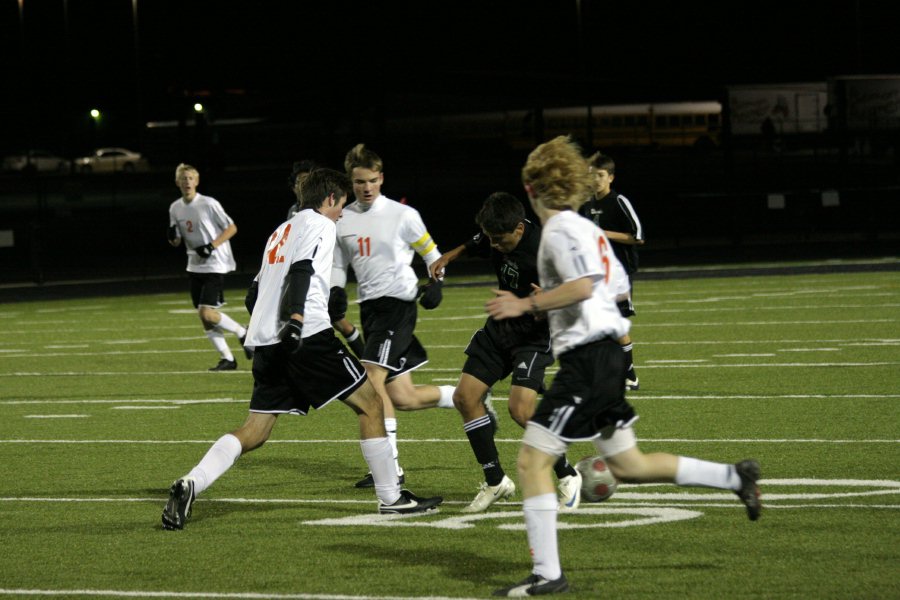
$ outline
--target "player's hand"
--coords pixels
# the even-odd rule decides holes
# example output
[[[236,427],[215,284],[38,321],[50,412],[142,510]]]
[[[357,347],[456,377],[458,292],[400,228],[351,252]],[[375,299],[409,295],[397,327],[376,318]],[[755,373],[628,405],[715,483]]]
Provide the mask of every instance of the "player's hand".
[[[343,320],[348,309],[348,301],[345,289],[339,286],[335,286],[331,288],[329,293],[328,308],[329,317],[332,323]]]
[[[419,304],[427,310],[432,310],[438,307],[442,300],[442,288],[443,282],[440,280],[432,280],[427,284],[419,288]]]
[[[298,352],[302,346],[302,322],[295,319],[290,319],[279,333],[282,345],[289,353],[294,354]]]
[[[209,258],[215,249],[212,243],[210,243],[203,246],[195,248],[195,252],[204,259]]]
[[[177,225],[170,225],[167,230],[167,238],[170,242],[174,242],[178,239],[179,235],[178,229]]]
[[[528,300],[519,298],[509,291],[496,290],[492,290],[496,297],[490,300],[486,304],[486,311],[494,319],[499,320],[518,317],[522,315],[527,311],[529,304]]]
[[[442,280],[445,275],[445,268],[450,261],[448,255],[444,254],[435,261],[430,267],[429,272],[430,277],[434,280]]]

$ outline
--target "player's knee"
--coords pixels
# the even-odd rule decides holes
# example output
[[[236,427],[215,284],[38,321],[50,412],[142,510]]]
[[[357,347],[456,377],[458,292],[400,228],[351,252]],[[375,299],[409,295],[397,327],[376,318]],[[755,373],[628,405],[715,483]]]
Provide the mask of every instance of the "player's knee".
[[[465,419],[469,420],[481,415],[478,415],[473,414],[477,405],[481,403],[479,398],[475,398],[463,392],[458,387],[454,389],[452,399],[454,406],[461,414]]]

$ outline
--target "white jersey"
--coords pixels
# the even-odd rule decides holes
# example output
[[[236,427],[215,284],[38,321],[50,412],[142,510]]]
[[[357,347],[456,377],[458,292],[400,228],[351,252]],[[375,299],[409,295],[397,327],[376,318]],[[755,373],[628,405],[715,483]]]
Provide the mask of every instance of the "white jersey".
[[[420,254],[428,267],[441,256],[417,210],[380,195],[366,211],[358,202],[354,202],[344,208],[342,217],[338,222],[333,279],[333,285],[344,287],[347,279],[347,265],[352,266],[358,283],[359,302],[384,297],[391,297],[407,301],[415,300],[418,289],[418,279],[411,265],[415,253]]]
[[[311,278],[303,311],[303,324],[302,337],[306,338],[332,327],[328,313],[328,302],[335,241],[335,225],[332,220],[311,209],[301,211],[278,227],[269,238],[263,256],[260,270],[255,279],[258,283],[258,293],[244,345],[250,347],[274,345],[280,342],[279,333],[290,317],[288,304],[289,270],[294,263],[305,260],[311,260],[314,272]]]
[[[548,291],[566,282],[589,276],[593,281],[593,293],[589,299],[548,313],[553,352],[555,357],[574,348],[607,337],[618,339],[624,336],[630,329],[630,321],[621,316],[615,301],[616,292],[614,268],[611,261],[615,260],[608,238],[596,225],[572,211],[562,211],[549,219],[544,225],[538,255],[538,268],[541,287]]]
[[[209,244],[234,222],[215,198],[197,193],[192,201],[186,203],[182,197],[174,201],[169,208],[169,225],[175,225],[186,247],[188,261],[186,271],[196,273],[226,273],[236,270],[236,265],[229,240],[217,247],[209,258],[200,257],[194,249]]]

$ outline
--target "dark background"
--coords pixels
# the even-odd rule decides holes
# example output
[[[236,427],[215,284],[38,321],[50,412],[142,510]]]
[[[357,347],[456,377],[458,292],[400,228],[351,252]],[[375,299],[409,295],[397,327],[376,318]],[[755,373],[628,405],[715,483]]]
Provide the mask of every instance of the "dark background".
[[[0,283],[47,282],[112,274],[143,279],[183,269],[183,252],[165,244],[166,208],[178,195],[172,181],[175,164],[184,160],[201,167],[201,192],[217,197],[240,226],[234,245],[242,272],[253,272],[264,240],[293,199],[284,182],[294,159],[312,158],[339,169],[346,149],[362,140],[385,158],[385,194],[416,206],[443,249],[453,247],[473,231],[472,215],[488,193],[501,189],[520,194],[519,170],[527,152],[484,143],[460,144],[420,135],[412,139],[384,134],[384,123],[392,117],[598,104],[725,99],[728,85],[824,81],[837,76],[900,73],[900,47],[895,40],[891,3],[868,0],[821,2],[603,2],[595,0],[524,2],[233,2],[154,0],[21,0],[0,0],[1,154],[41,147],[72,159],[105,144],[141,150],[152,164],[149,173],[83,176],[4,175],[0,180],[0,229],[14,230],[15,246],[1,249]],[[739,145],[726,137],[714,151],[606,148],[618,161],[617,188],[632,199],[648,232],[643,265],[818,257],[876,256],[896,253],[897,148],[891,143],[871,155],[852,157],[845,151],[855,140],[805,140],[803,151],[767,155],[754,139]],[[823,209],[819,192],[840,189],[841,206]],[[787,195],[785,210],[768,210],[765,196],[775,191]],[[147,130],[148,121],[182,122],[182,127]],[[202,121],[195,121],[191,107],[198,100],[207,108]],[[254,126],[224,126],[238,117],[258,120]],[[87,117],[91,107],[103,111],[99,123]]]

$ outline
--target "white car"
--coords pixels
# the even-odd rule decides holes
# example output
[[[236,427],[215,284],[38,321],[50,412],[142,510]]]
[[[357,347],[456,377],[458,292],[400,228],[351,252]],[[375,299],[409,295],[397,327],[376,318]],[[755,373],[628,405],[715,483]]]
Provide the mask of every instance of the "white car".
[[[65,173],[69,171],[69,160],[65,158],[54,155],[49,152],[42,150],[30,150],[20,154],[7,156],[3,158],[2,165],[2,170],[7,171],[34,172],[52,172]]]
[[[131,172],[147,170],[148,164],[141,154],[124,148],[110,147],[96,149],[92,155],[75,159],[75,166],[76,170],[83,173],[99,172],[114,172],[118,171]]]

